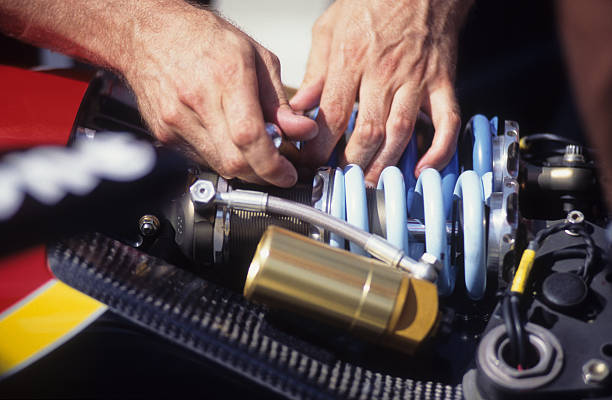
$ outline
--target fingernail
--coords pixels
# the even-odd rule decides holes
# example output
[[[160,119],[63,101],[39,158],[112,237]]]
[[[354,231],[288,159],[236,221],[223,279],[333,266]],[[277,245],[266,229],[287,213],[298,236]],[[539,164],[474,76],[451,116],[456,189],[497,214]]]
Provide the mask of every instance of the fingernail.
[[[366,180],[365,183],[366,188],[373,189],[377,187],[378,186],[374,183],[370,181]]]

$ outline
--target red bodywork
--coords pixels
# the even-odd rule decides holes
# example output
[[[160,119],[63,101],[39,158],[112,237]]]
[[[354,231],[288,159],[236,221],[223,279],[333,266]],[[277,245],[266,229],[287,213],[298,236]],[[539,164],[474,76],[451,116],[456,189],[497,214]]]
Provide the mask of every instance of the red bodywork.
[[[37,72],[4,66],[0,66],[0,151],[43,145],[65,145],[68,141],[77,112],[88,85],[87,80],[58,76],[51,73]],[[52,277],[47,265],[44,245],[0,259],[0,313],[21,300]]]

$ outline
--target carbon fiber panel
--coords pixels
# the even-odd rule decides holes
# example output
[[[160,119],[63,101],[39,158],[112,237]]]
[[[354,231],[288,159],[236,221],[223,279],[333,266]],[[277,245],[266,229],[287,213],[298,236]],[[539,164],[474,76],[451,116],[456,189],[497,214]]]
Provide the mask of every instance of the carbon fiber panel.
[[[461,385],[452,386],[394,376],[361,367],[345,360],[329,351],[282,331],[271,324],[266,316],[270,313],[266,308],[246,301],[241,295],[195,276],[188,272],[99,234],[89,234],[57,242],[49,247],[49,263],[55,275],[68,284],[105,303],[122,315],[220,365],[280,395],[294,399],[320,399],[337,398],[360,399],[462,399]]]

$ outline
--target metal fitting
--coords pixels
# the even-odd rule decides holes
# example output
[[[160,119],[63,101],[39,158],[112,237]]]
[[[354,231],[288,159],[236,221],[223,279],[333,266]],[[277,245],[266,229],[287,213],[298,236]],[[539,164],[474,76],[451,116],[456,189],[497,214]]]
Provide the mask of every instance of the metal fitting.
[[[585,158],[583,154],[583,149],[581,145],[570,144],[566,146],[564,155],[563,160],[567,163],[585,163]]]
[[[598,359],[591,359],[585,363],[582,368],[582,373],[583,379],[586,384],[592,384],[596,385],[605,382],[609,378],[610,374],[610,369],[608,365],[605,361]]]
[[[417,269],[413,264],[411,269],[413,274],[416,278],[423,279],[432,282],[436,282],[437,278],[443,267],[443,265],[441,261],[430,253],[423,253],[423,254],[418,261],[419,268]],[[402,267],[402,263],[400,263],[400,267]]]
[[[496,271],[502,267],[506,254],[513,250],[519,219],[519,186],[518,181],[519,159],[519,125],[513,121],[504,121],[504,134],[494,137],[492,145],[493,173],[493,190],[490,196],[488,206],[490,207],[488,237],[487,265],[491,270]]]
[[[580,224],[583,223],[585,218],[583,213],[577,210],[572,210],[567,214],[566,221],[570,223],[576,224]]]
[[[438,294],[435,284],[418,279],[371,258],[364,257],[338,249],[282,228],[271,226],[262,237],[250,266],[244,289],[244,295],[248,299],[275,307],[287,309],[346,329],[364,338],[410,353],[434,331],[438,318]]]
[[[259,212],[266,212],[266,209],[268,197],[268,193],[248,190],[242,190],[238,189],[231,192],[221,193],[216,197],[215,202],[221,205],[226,206],[229,208]]]
[[[484,373],[488,379],[503,388],[509,390],[530,390],[546,385],[558,376],[563,366],[564,359],[563,350],[557,338],[548,330],[538,325],[528,322],[525,327],[529,342],[537,354],[537,361],[534,366],[520,370],[509,364],[504,357],[505,351],[510,344],[505,325],[500,325],[488,332],[483,338],[478,348],[477,359],[480,373]]]
[[[267,122],[265,125],[265,129],[268,136],[271,140],[273,144],[278,150],[280,154],[284,156],[293,163],[298,163],[300,158],[300,153],[298,147],[293,143],[287,140],[284,136],[282,131],[276,124]]]
[[[139,223],[139,230],[143,236],[148,237],[155,235],[159,229],[160,225],[159,219],[153,215],[145,215],[140,218]]]
[[[585,218],[583,213],[577,210],[573,210],[568,213],[566,218],[566,222],[573,224],[577,224],[575,225],[581,224],[584,222]],[[579,236],[578,232],[577,234],[573,229],[566,229],[565,231],[568,235],[575,236]]]
[[[216,196],[216,191],[214,186],[211,181],[199,179],[192,184],[190,188],[190,195],[193,202],[197,207],[202,207],[206,208],[210,207],[214,204],[214,200]]]

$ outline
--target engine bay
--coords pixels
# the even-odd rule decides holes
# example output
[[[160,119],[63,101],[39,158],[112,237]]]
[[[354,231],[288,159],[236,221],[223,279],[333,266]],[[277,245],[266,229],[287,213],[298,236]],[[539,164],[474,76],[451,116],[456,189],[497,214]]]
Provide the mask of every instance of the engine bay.
[[[609,368],[612,357],[611,273],[608,266],[609,234],[595,164],[588,147],[551,133],[521,133],[518,122],[476,115],[466,125],[453,160],[443,171],[425,170],[417,180],[413,173],[421,143],[413,138],[398,166],[385,169],[377,188],[366,187],[360,167],[323,167],[290,189],[267,188],[224,178],[195,164],[186,167],[176,190],[168,198],[127,215],[122,222],[98,234],[62,240],[54,246],[51,267],[57,276],[145,326],[285,396],[292,397],[513,399],[518,398],[608,398],[612,391]],[[126,132],[151,142],[126,88],[105,73],[93,80],[75,122],[72,143],[98,140],[109,132]],[[299,144],[285,141],[276,127],[269,125],[269,134],[283,154],[299,151]],[[101,282],[92,286],[79,279],[78,268],[96,270]],[[117,249],[109,255],[115,264],[86,254],[83,245],[92,253]],[[164,282],[137,281],[149,274],[164,276]],[[193,332],[202,326],[209,343]],[[210,292],[199,298],[199,290]]]

